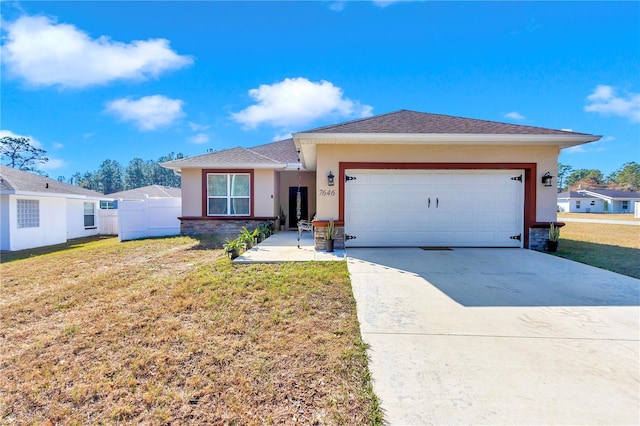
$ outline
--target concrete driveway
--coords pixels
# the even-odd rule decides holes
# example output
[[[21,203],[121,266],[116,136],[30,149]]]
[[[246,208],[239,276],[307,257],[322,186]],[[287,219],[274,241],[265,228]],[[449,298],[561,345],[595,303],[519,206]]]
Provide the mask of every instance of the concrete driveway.
[[[455,249],[448,251],[426,251],[416,248],[391,249],[347,249],[347,257],[363,338],[370,346],[370,367],[374,381],[374,390],[380,399],[386,420],[393,425],[452,424],[640,424],[640,280],[635,279],[533,251],[518,249]]]

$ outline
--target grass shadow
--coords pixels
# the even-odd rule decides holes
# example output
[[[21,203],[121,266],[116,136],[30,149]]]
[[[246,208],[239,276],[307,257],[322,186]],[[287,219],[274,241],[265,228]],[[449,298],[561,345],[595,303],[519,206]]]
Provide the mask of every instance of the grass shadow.
[[[62,252],[75,249],[93,242],[117,238],[117,236],[107,235],[99,235],[97,236],[86,237],[68,240],[66,243],[34,248],[15,251],[4,251],[0,252],[0,264],[48,254],[56,252]]]
[[[640,249],[617,246],[565,239],[561,239],[559,250],[554,255],[567,259],[586,264],[617,273],[640,279]]]

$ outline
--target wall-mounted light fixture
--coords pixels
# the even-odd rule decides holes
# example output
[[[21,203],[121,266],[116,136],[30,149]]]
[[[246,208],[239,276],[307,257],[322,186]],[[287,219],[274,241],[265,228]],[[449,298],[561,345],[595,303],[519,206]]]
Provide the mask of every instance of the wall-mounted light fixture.
[[[552,185],[552,180],[553,176],[548,172],[547,172],[542,176],[541,181],[545,187],[551,187]]]
[[[327,176],[328,180],[328,186],[334,186],[334,180],[335,176],[333,174],[331,170]]]

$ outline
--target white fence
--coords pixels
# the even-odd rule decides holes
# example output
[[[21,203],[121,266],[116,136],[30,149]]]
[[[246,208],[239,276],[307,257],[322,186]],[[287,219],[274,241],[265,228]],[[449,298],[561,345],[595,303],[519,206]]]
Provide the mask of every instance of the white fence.
[[[634,217],[636,218],[640,218],[640,202],[635,202],[634,205]]]
[[[119,240],[121,241],[151,237],[177,235],[180,233],[180,222],[178,218],[181,214],[181,198],[146,198],[143,200],[120,200],[118,203],[118,230]]]
[[[98,216],[99,234],[104,235],[118,235],[118,210],[110,209],[98,209]]]

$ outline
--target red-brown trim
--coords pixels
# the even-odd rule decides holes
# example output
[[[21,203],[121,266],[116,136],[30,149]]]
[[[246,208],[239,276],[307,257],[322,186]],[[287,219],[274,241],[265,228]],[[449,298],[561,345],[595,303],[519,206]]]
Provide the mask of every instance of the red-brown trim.
[[[202,218],[227,219],[236,219],[249,218],[254,219],[254,169],[202,169]],[[207,173],[226,174],[232,173],[243,174],[250,174],[250,214],[247,216],[211,216],[207,215]]]
[[[536,189],[537,163],[385,163],[363,162],[340,162],[338,179],[339,183],[339,219],[344,222],[344,216],[345,202],[344,198],[345,172],[348,169],[362,169],[417,170],[491,170],[520,169],[524,170],[524,180],[523,235],[523,247],[528,248],[529,244],[529,228],[535,223],[536,213]]]
[[[327,227],[329,223],[329,220],[315,220],[312,222],[314,227],[320,227],[318,228]],[[342,220],[335,220],[334,222],[334,226],[343,227],[344,225],[344,221]]]
[[[257,220],[267,221],[268,220],[275,220],[278,218],[275,216],[271,217],[255,216],[202,216],[182,216],[177,218],[178,220],[185,221],[213,220],[218,221],[223,221],[244,220],[248,219],[256,221]]]

